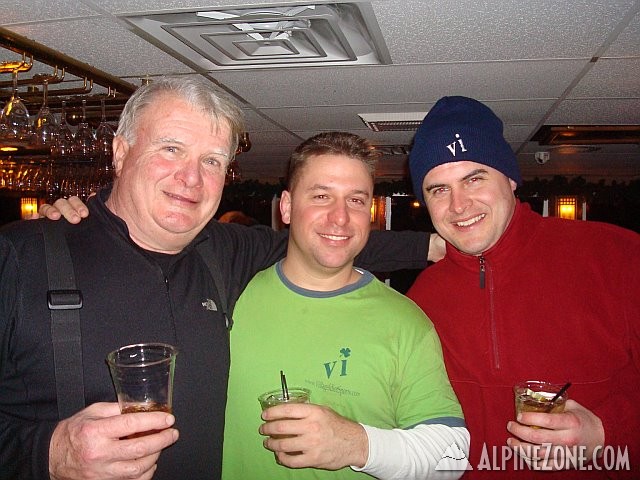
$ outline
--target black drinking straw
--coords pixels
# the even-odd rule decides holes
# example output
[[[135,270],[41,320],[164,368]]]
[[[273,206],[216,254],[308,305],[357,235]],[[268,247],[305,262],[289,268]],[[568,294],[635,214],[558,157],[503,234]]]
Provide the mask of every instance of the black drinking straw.
[[[556,394],[553,398],[552,397],[551,403],[555,403],[557,399],[561,397],[571,385],[571,382],[567,382]]]
[[[281,369],[280,373],[283,398],[284,400],[288,400],[290,399],[287,385],[286,378],[282,370]]]
[[[571,385],[571,382],[567,382],[555,395],[551,400],[550,405],[547,409],[548,411],[552,410],[553,406],[558,399],[564,394]]]

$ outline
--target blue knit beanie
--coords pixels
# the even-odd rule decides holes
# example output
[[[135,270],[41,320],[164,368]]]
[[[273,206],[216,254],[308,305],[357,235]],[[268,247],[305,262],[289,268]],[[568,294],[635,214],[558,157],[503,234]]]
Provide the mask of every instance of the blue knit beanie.
[[[424,203],[423,181],[428,172],[435,167],[444,163],[460,161],[471,161],[489,166],[501,172],[520,185],[522,181],[516,157],[510,146],[503,137],[503,123],[488,107],[474,99],[460,96],[448,96],[440,99],[427,114],[416,133],[409,158],[409,166],[415,195],[420,202]]]

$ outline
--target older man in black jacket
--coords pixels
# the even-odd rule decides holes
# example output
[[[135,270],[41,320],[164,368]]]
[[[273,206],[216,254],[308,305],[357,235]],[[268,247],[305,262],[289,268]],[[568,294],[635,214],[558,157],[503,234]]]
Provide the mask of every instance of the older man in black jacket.
[[[78,226],[41,220],[5,226],[0,236],[0,479],[136,479],[219,478],[229,362],[228,323],[222,310],[231,306],[252,275],[284,255],[287,233],[277,233],[266,227],[249,227],[212,222],[221,197],[226,171],[243,128],[240,110],[208,86],[189,78],[166,78],[139,89],[126,104],[114,143],[115,183],[89,202],[90,216]],[[120,346],[140,342],[166,342],[179,348],[175,377],[173,415],[159,411],[120,415],[105,360],[106,353]],[[61,234],[68,248],[76,284],[82,296],[77,335],[78,348],[66,349],[76,360],[58,357],[58,328],[51,322],[47,296],[50,279],[57,280],[62,271],[47,266],[44,234]],[[425,266],[428,235],[400,235],[375,238],[359,265],[376,270]],[[70,372],[70,392],[61,391],[61,377]],[[64,409],[75,403],[79,407],[67,414]],[[156,432],[134,438],[128,436],[149,431]],[[71,304],[80,299],[71,295]]]

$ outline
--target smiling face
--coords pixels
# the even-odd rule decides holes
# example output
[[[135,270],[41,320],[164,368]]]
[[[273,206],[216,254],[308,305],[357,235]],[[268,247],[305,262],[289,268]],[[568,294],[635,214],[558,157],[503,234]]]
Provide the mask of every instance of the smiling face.
[[[283,192],[280,207],[283,220],[290,228],[288,252],[283,267],[288,279],[300,287],[324,291],[338,289],[353,280],[352,261],[366,244],[370,229],[370,211],[373,194],[373,182],[370,172],[362,161],[343,155],[326,154],[309,157],[290,190]]]
[[[145,249],[168,253],[175,253],[183,249],[215,214],[220,201],[225,179],[225,171],[231,157],[231,141],[230,130],[226,124],[216,125],[205,115],[174,94],[167,93],[159,96],[140,112],[135,129],[135,144],[130,144],[120,135],[114,141],[114,163],[117,176],[112,193],[107,203],[109,208],[126,222],[133,241]]]
[[[459,250],[470,255],[480,255],[497,243],[511,220],[516,204],[514,192],[518,185],[499,171],[485,165],[469,161],[444,163],[429,171],[423,180],[423,195],[434,227],[441,236]]]

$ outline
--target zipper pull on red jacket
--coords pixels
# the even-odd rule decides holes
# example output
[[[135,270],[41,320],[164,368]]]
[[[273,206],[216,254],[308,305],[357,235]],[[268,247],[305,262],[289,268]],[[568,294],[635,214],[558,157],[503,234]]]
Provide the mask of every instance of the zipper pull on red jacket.
[[[480,266],[480,289],[484,289],[485,287],[485,260],[482,254],[479,258]]]

